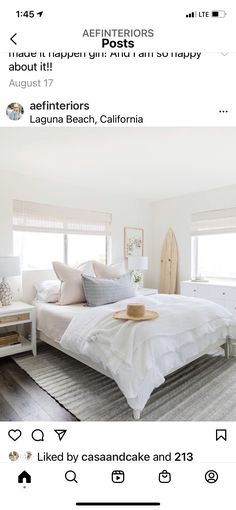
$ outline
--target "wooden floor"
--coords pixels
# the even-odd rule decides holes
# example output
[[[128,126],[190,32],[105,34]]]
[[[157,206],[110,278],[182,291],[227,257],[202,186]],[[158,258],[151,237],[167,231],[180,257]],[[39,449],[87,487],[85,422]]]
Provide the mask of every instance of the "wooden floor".
[[[0,358],[0,421],[76,421],[76,418],[62,407],[51,397],[44,391],[15,363],[11,358]]]

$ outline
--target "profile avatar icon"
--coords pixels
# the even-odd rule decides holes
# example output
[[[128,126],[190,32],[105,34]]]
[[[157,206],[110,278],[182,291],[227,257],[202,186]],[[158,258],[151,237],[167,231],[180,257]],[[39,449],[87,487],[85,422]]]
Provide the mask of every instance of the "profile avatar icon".
[[[19,459],[19,455],[18,452],[14,451],[11,451],[9,454],[9,459],[12,461],[16,461]]]
[[[215,483],[217,482],[219,477],[217,472],[214,470],[208,470],[210,471],[206,472],[205,477],[206,482],[210,483],[211,484]]]
[[[24,110],[21,104],[17,103],[11,103],[7,106],[6,113],[10,120],[17,121],[15,120],[20,120],[24,113]]]

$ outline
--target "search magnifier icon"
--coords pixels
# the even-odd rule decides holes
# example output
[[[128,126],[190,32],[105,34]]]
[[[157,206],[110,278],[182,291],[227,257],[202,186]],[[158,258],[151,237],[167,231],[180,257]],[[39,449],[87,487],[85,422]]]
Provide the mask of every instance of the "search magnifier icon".
[[[69,482],[73,482],[78,483],[77,478],[76,480],[76,475],[75,471],[71,470],[70,470],[65,473],[65,479]]]

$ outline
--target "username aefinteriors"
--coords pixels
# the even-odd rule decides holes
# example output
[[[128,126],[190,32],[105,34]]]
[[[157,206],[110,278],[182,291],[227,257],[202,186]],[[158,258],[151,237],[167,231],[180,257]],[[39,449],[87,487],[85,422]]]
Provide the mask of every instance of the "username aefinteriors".
[[[66,103],[60,102],[54,102],[44,101],[40,103],[30,103],[30,110],[35,113],[30,115],[30,124],[39,124],[43,125],[52,124],[123,124],[143,124],[144,120],[143,117],[137,114],[125,116],[118,114],[102,114],[96,118],[89,112],[90,108],[90,104],[87,102],[75,102],[71,101]],[[64,116],[58,114],[50,115],[41,114],[41,111],[71,112],[63,115]]]

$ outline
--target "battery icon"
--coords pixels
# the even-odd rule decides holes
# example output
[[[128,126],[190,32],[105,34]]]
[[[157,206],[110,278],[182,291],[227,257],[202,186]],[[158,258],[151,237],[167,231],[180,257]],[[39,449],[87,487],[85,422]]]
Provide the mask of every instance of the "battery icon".
[[[219,10],[217,11],[213,11],[211,12],[211,16],[217,18],[223,18],[225,17],[227,13],[223,10]]]

